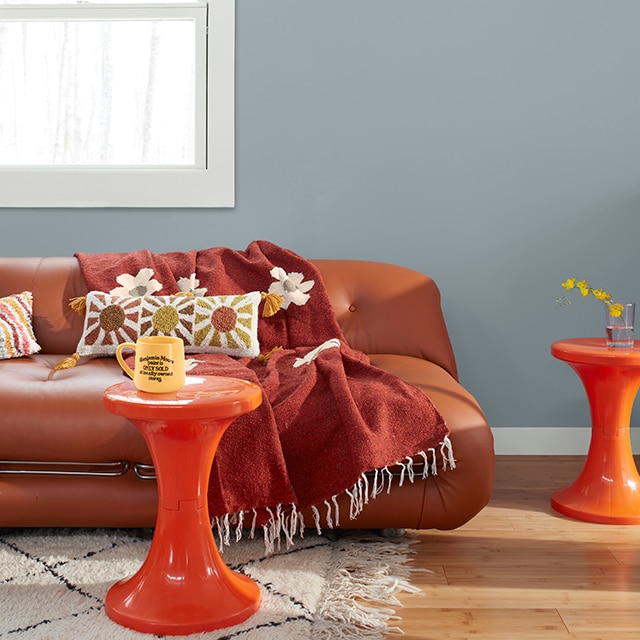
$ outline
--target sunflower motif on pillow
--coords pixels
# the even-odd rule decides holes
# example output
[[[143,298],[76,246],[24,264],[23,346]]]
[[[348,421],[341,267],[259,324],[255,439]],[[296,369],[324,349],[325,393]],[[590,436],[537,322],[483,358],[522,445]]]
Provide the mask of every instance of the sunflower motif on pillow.
[[[140,298],[131,298],[127,296],[113,296],[100,292],[92,292],[87,296],[86,303],[85,325],[78,351],[82,355],[88,355],[93,349],[97,349],[96,353],[114,353],[118,344],[137,340],[139,333],[139,314]]]
[[[234,352],[240,350],[251,350],[254,332],[257,322],[256,307],[260,300],[260,294],[253,294],[220,296],[208,298],[195,298],[195,307],[194,345],[200,349],[217,348],[224,352]]]
[[[147,296],[140,299],[140,312],[139,327],[141,336],[164,335],[182,338],[185,344],[191,344],[193,339],[194,298],[187,296]]]
[[[93,291],[86,295],[84,330],[76,351],[79,356],[96,355],[114,355],[117,345],[123,342],[135,342],[140,336],[163,335],[179,337],[184,341],[186,353],[222,353],[238,357],[254,357],[259,354],[258,329],[258,310],[262,297],[261,292],[252,292],[245,294],[202,297],[180,294],[172,296],[148,296],[136,297],[111,295],[103,292]]]

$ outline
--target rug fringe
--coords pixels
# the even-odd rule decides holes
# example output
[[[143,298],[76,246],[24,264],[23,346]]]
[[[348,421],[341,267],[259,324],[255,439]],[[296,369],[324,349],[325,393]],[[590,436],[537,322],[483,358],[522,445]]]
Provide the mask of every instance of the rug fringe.
[[[348,550],[344,558],[336,554],[337,562],[333,564],[327,577],[328,588],[325,592],[326,596],[318,605],[314,627],[313,640],[383,640],[390,632],[403,633],[400,628],[388,625],[390,621],[401,619],[395,615],[395,608],[402,605],[396,596],[400,593],[421,593],[420,589],[410,584],[411,567],[406,564],[407,555],[414,552],[410,549],[410,542],[382,542],[376,540],[376,545],[355,544],[347,534],[344,540],[339,540],[334,543],[340,551]]]
[[[270,518],[262,527],[266,553],[270,554],[281,547],[283,536],[287,549],[294,545],[294,538],[298,535],[303,539],[305,526],[302,512],[298,510],[294,503],[287,507],[280,505],[274,508],[266,508]],[[374,499],[383,492],[391,493],[394,476],[389,466],[374,470],[372,481],[364,472],[351,489],[345,491],[350,500],[349,519],[354,520],[364,509],[370,499]],[[231,543],[231,529],[235,528],[235,542],[242,540],[246,516],[251,515],[252,521],[249,538],[254,538],[258,512],[254,509],[250,511],[212,518],[212,527],[217,529],[220,553]],[[450,439],[446,436],[437,448],[431,448],[427,451],[420,451],[416,455],[423,459],[422,472],[418,475],[422,479],[438,474],[438,450],[441,458],[440,468],[444,471],[457,468]],[[329,530],[340,527],[340,510],[336,494],[323,503],[311,507],[314,520],[314,526],[318,535],[322,535],[323,523]],[[405,481],[414,482],[416,477],[415,461],[409,456],[391,466],[400,467],[397,485],[402,486]]]

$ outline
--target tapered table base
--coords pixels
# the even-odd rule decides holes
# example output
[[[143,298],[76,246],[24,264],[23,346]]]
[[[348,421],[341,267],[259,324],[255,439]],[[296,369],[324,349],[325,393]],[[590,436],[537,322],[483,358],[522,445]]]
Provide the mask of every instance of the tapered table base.
[[[240,623],[257,611],[260,605],[260,589],[250,578],[230,570],[222,560],[213,537],[207,503],[208,484],[211,466],[220,437],[235,418],[258,407],[262,399],[260,387],[244,381],[228,378],[203,376],[188,377],[185,387],[174,394],[151,394],[138,391],[131,381],[110,387],[104,394],[104,404],[109,411],[128,418],[142,433],[152,454],[157,476],[159,496],[157,522],[148,556],[136,574],[113,585],[106,595],[105,606],[107,615],[117,623],[142,632],[163,635],[181,635],[212,630]]]
[[[625,349],[607,348],[604,339],[592,338],[583,338],[554,342],[550,350],[553,356],[568,363],[581,378],[589,401],[592,421],[592,436],[586,462],[579,476],[572,484],[553,493],[551,499],[552,506],[556,511],[573,518],[589,522],[611,524],[640,524],[640,478],[633,456],[630,440],[630,419],[634,401],[640,384],[640,347]]]

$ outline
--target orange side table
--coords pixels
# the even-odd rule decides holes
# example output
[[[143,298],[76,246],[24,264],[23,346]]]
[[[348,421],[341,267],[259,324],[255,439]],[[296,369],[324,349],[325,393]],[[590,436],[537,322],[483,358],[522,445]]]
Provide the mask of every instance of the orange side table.
[[[630,421],[633,404],[640,384],[640,346],[626,349],[607,348],[605,338],[579,338],[554,342],[551,347],[552,355],[572,367],[582,380],[590,405],[592,424],[591,442],[585,464],[577,479],[570,485],[553,493],[550,502],[556,511],[576,519],[597,523],[616,524],[640,524],[640,478],[632,453],[630,438]]]
[[[141,431],[150,449],[156,470],[159,496],[156,526],[148,556],[136,574],[113,585],[107,593],[105,606],[108,616],[119,624],[142,632],[163,635],[181,635],[212,630],[240,623],[257,611],[260,605],[260,588],[250,578],[230,570],[222,560],[213,538],[207,502],[208,483],[215,450],[224,431],[235,418],[256,408],[263,401],[259,386],[242,380],[210,376],[196,377],[187,376],[186,386],[172,394],[151,394],[138,391],[131,380],[111,387],[104,392],[104,405],[110,412],[126,417]]]

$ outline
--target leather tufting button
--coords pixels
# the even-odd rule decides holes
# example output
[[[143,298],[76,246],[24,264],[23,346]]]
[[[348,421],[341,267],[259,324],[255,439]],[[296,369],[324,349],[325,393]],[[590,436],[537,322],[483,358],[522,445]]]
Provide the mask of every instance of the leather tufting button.
[[[349,311],[354,312],[356,311],[356,306],[353,304],[352,304],[348,307]]]

